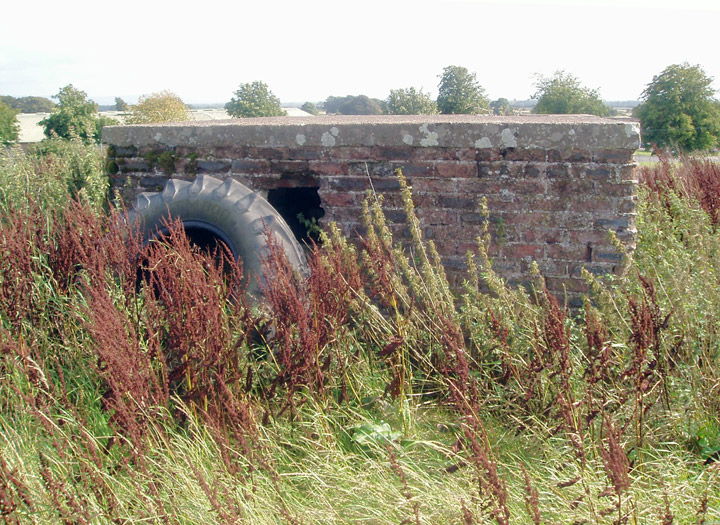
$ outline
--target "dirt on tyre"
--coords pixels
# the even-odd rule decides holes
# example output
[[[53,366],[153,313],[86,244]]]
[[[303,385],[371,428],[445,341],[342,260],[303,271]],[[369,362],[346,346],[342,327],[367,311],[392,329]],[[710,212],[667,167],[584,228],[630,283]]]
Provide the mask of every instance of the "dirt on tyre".
[[[268,252],[266,231],[270,233],[283,250],[291,266],[302,274],[307,273],[307,265],[303,250],[282,217],[262,196],[233,179],[220,180],[213,177],[200,175],[193,182],[177,179],[170,179],[161,193],[142,193],[138,197],[131,215],[132,221],[138,223],[143,238],[149,241],[168,232],[165,226],[169,218],[181,220],[190,241],[201,247],[211,248],[219,241],[225,243],[234,256],[242,261],[244,274],[248,279],[248,293],[258,295],[263,272],[262,261]]]

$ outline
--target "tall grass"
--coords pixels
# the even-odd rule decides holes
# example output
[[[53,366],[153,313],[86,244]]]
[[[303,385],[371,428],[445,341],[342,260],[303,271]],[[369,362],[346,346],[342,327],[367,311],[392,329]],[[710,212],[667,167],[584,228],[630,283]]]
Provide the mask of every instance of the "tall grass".
[[[56,137],[28,146],[26,150],[19,146],[4,149],[0,157],[0,208],[6,213],[9,206],[15,209],[25,206],[30,199],[46,212],[61,209],[72,199],[86,202],[96,209],[105,205],[108,197],[109,185],[105,170],[106,157],[99,147],[88,147],[79,140],[64,140]]]
[[[242,268],[223,251],[206,255],[189,244],[178,221],[168,224],[168,237],[145,245],[118,210],[106,211],[102,156],[81,144],[54,142],[30,152],[6,150],[1,157],[0,281],[0,517],[7,523],[201,522],[236,523],[705,523],[720,519],[720,394],[717,287],[719,170],[715,164],[692,160],[642,169],[638,246],[626,277],[601,282],[588,275],[591,290],[583,312],[567,312],[533,270],[534,290],[512,289],[493,271],[487,231],[479,237],[462,294],[452,292],[432,243],[424,241],[406,180],[399,173],[411,245],[396,242],[376,195],[365,201],[365,237],[355,245],[331,225],[310,254],[310,276],[295,275],[271,238],[265,264],[264,301],[248,301],[242,287]]]

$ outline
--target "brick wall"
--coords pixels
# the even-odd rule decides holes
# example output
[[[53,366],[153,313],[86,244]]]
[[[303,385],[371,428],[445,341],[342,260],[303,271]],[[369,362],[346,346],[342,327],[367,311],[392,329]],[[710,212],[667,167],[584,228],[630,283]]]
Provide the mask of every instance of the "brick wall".
[[[160,191],[169,176],[190,179],[202,172],[219,178],[231,177],[262,193],[276,188],[317,187],[325,214],[320,222],[335,221],[351,236],[360,230],[360,204],[370,187],[384,195],[388,217],[401,237],[404,233],[402,208],[394,171],[401,167],[413,189],[417,212],[426,237],[435,241],[450,275],[461,279],[466,251],[473,249],[484,219],[478,206],[484,196],[489,204],[495,269],[512,283],[527,280],[530,262],[537,261],[551,289],[561,294],[565,288],[573,297],[584,290],[579,271],[583,266],[596,273],[614,272],[621,258],[606,239],[609,228],[631,249],[635,239],[636,174],[632,156],[640,141],[637,123],[585,116],[486,117],[482,116],[338,117],[248,119],[218,122],[112,127],[104,129],[103,140],[109,147],[113,185],[129,204],[140,191]]]

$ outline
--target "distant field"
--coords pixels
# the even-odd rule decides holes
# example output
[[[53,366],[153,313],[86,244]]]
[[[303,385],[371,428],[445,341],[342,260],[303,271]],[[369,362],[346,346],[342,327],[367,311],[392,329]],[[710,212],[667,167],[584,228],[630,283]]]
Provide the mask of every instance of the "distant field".
[[[47,113],[22,113],[17,116],[20,126],[20,142],[38,142],[44,138],[43,129],[38,123],[47,116]]]
[[[40,142],[44,137],[43,129],[38,123],[49,115],[46,113],[34,113],[30,114],[24,113],[17,116],[20,124],[20,142]],[[195,121],[213,120],[226,120],[230,118],[224,109],[197,109],[189,111]],[[311,116],[298,108],[282,108],[286,110],[289,116]],[[102,111],[101,115],[117,119],[122,121],[124,113],[115,111]]]

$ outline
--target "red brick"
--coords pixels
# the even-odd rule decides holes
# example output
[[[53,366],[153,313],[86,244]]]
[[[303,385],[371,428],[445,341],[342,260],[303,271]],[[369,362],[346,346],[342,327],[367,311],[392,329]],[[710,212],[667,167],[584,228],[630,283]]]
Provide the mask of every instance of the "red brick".
[[[584,162],[591,162],[593,158],[591,151],[586,149],[572,149],[563,152],[563,160],[567,162],[579,163]]]
[[[493,148],[486,148],[482,149],[477,149],[475,159],[480,162],[491,162],[498,161],[502,160],[502,155],[499,149]]]
[[[570,264],[564,261],[556,261],[549,259],[543,259],[545,260],[537,261],[539,269],[542,275],[546,277],[569,277],[569,272]]]
[[[550,227],[555,230],[558,227],[559,223],[554,220],[551,213],[541,212],[534,212],[529,210],[527,211],[517,211],[513,212],[509,211],[503,214],[503,219],[506,225],[512,225],[531,226],[535,228],[546,228]]]
[[[540,211],[567,211],[572,209],[576,204],[575,202],[569,199],[559,199],[552,195],[539,194],[535,195],[523,196],[519,199],[521,203],[516,202],[510,203],[515,209],[521,206],[525,208]]]
[[[596,195],[597,196],[589,195],[586,199],[578,200],[575,204],[576,208],[581,209],[586,212],[595,212],[610,213],[615,210],[618,202],[618,199],[607,197]]]
[[[400,187],[399,182],[396,178],[373,178],[372,181],[373,188],[378,192],[383,193],[387,191],[399,191]]]
[[[595,215],[591,213],[585,213],[580,206],[576,206],[577,211],[575,213],[565,212],[557,212],[554,217],[551,218],[553,224],[555,224],[554,228],[558,227],[557,225],[562,224],[564,228],[571,230],[575,230],[592,229],[594,226]]]
[[[416,212],[422,223],[427,225],[446,224],[456,224],[458,221],[458,212],[455,210],[446,210],[428,209],[418,208]]]
[[[363,177],[367,177],[368,175],[375,177],[395,177],[394,171],[401,166],[394,165],[388,162],[350,162],[348,165],[348,173],[350,176]]]
[[[513,149],[511,150],[507,150],[503,158],[507,161],[536,161],[544,162],[547,158],[547,151],[539,149]]]
[[[578,149],[576,150],[548,150],[547,160],[550,162],[591,162],[595,159],[589,150]]]
[[[416,189],[414,185],[412,187],[412,196],[414,205],[418,208],[426,208],[443,207],[438,204],[439,196],[435,194],[419,193]],[[398,200],[397,205],[400,205],[401,198],[399,194],[395,196]]]
[[[399,239],[407,239],[409,232],[405,219],[395,169],[402,168],[412,189],[414,202],[424,232],[435,241],[453,279],[463,278],[464,256],[468,249],[475,250],[475,238],[482,230],[485,219],[478,207],[484,196],[488,201],[496,267],[505,277],[519,283],[527,279],[531,260],[537,260],[555,294],[565,285],[569,294],[580,294],[584,285],[578,280],[579,270],[590,253],[589,269],[596,272],[608,272],[619,267],[617,255],[607,241],[607,228],[620,229],[619,238],[630,246],[635,243],[634,218],[637,200],[636,169],[631,163],[631,150],[608,150],[592,153],[581,145],[583,137],[578,136],[579,147],[545,151],[527,147],[500,149],[402,146],[360,146],[323,148],[318,146],[266,147],[254,146],[194,147],[186,146],[173,149],[180,170],[187,166],[191,155],[197,156],[196,169],[205,166],[214,172],[231,161],[234,178],[257,190],[319,184],[322,203],[328,213],[323,221],[336,220],[351,238],[361,229],[360,204],[371,187],[385,198],[386,214]],[[134,169],[135,173],[113,175],[113,185],[118,187],[130,181],[123,195],[135,194],[143,187],[151,188],[163,183],[167,177],[148,166],[143,157],[146,152],[160,153],[169,149],[147,146],[140,152],[117,152],[120,170]]]
[[[452,194],[438,195],[433,204],[440,208],[451,208],[457,210],[473,210],[478,209],[478,203],[475,197],[464,194],[460,195]]]
[[[596,190],[598,194],[614,197],[630,197],[637,194],[637,185],[631,182],[625,182],[618,184],[607,184],[597,185]]]
[[[605,164],[601,164],[599,165],[591,165],[586,167],[584,171],[585,175],[589,177],[593,177],[600,178],[613,181],[617,181],[617,174],[614,166]]]
[[[423,193],[440,194],[446,192],[449,187],[450,182],[446,180],[433,178],[416,178],[411,183],[414,192]]]
[[[241,146],[230,146],[228,147],[213,147],[209,152],[204,152],[200,150],[194,152],[198,158],[211,157],[225,159],[237,159],[247,157],[249,148]]]
[[[178,146],[175,150],[176,159],[177,158],[189,157],[191,155],[195,155],[198,157],[208,157],[211,153],[211,149],[207,148],[199,148],[184,146]],[[135,146],[128,148],[116,148],[116,157],[136,157],[138,152]]]
[[[592,230],[578,231],[569,231],[571,242],[584,245],[590,242],[593,246],[602,245],[609,245],[608,236],[607,231],[600,231],[590,229]]]
[[[268,173],[272,167],[268,160],[248,159],[237,159],[232,161],[231,166],[231,172],[236,173],[256,174],[257,173]]]
[[[356,205],[358,201],[358,197],[362,195],[350,192],[344,192],[340,193],[336,192],[320,193],[321,202],[321,206],[344,207],[351,207]]]
[[[634,195],[630,197],[618,198],[616,206],[616,211],[619,213],[631,213],[636,211],[637,207],[637,196]]]
[[[477,161],[477,151],[475,148],[461,149],[452,149],[448,148],[447,151],[454,152],[454,159],[461,161]],[[439,157],[438,160],[442,160]]]
[[[247,157],[251,158],[269,160],[283,160],[289,158],[289,148],[273,147],[249,147],[247,150]]]
[[[588,293],[588,286],[583,280],[575,278],[565,277],[545,277],[545,281],[548,288],[558,293],[565,291],[573,293]]]
[[[634,182],[638,181],[639,174],[639,170],[637,166],[633,165],[625,165],[620,167],[620,180],[623,182],[629,181]]]
[[[438,253],[442,256],[465,256],[468,252],[477,253],[478,251],[478,246],[476,242],[460,242],[450,241],[437,244]]]
[[[344,147],[340,147],[328,148],[324,153],[328,158],[344,160],[374,160],[372,154],[372,147]]]
[[[456,240],[465,240],[470,241],[476,238],[480,234],[481,230],[478,225],[458,224],[447,224],[445,225],[438,225],[432,226],[433,238],[436,242],[439,245],[449,239]]]
[[[595,183],[591,180],[564,178],[560,178],[548,180],[547,191],[549,195],[558,196],[555,198],[570,199],[575,199],[587,195],[593,194],[595,187]]]
[[[367,178],[355,177],[335,177],[327,180],[327,187],[329,191],[337,192],[350,191],[361,191],[370,190],[371,186]]]
[[[336,161],[313,161],[311,160],[308,165],[310,170],[320,175],[349,175],[349,167],[347,163]]]
[[[508,244],[502,247],[502,253],[504,257],[513,258],[522,258],[529,257],[533,259],[541,259],[544,255],[544,245],[528,244]]]
[[[316,148],[294,148],[289,150],[288,155],[289,160],[317,160],[325,158],[327,155],[327,150],[320,148],[314,147]]]
[[[477,253],[479,249],[477,242],[459,242],[456,246],[456,251],[458,255],[466,255],[468,252]],[[490,256],[494,256],[491,252]]]
[[[416,161],[449,161],[458,160],[458,156],[466,154],[460,152],[466,152],[469,150],[460,150],[453,148],[443,148],[415,147],[410,149],[412,153],[411,160]],[[468,160],[474,160],[474,150],[472,150],[471,155]]]
[[[563,164],[559,164],[555,163],[547,166],[545,172],[546,177],[551,178],[564,178],[568,177],[569,173],[569,169],[567,165]]]
[[[281,186],[281,181],[277,175],[267,175],[251,176],[233,175],[232,178],[237,180],[243,184],[254,190],[267,190],[279,187]],[[292,186],[285,185],[281,187],[290,187]]]
[[[501,193],[505,186],[503,181],[496,179],[478,179],[470,181],[466,184],[462,184],[467,181],[458,181],[452,187],[458,191],[463,191],[470,194],[487,195],[496,195]]]
[[[620,263],[623,261],[623,254],[618,252],[614,250],[605,250],[607,251],[595,250],[593,253],[593,261],[601,262]]]
[[[391,161],[408,160],[413,158],[413,148],[409,147],[391,147],[373,146],[371,152],[371,159],[380,161],[385,160]]]
[[[391,164],[393,177],[398,169],[400,170],[406,178],[410,179],[412,178],[433,176],[435,169],[433,163],[414,163],[400,162],[396,163],[394,162]]]
[[[362,222],[362,208],[358,206],[354,207],[332,208],[332,212],[333,220],[340,222],[349,223],[353,222],[360,223]]]
[[[436,243],[436,248],[440,256],[444,256],[453,255],[457,255],[457,243],[450,241],[446,241],[444,242]]]
[[[555,260],[574,261],[579,262],[586,261],[588,253],[587,245],[579,245],[575,244],[570,246],[559,244],[549,244],[546,246],[545,253],[547,258]]]
[[[511,201],[503,200],[497,195],[486,193],[482,193],[478,196],[486,198],[488,209],[491,214],[496,213],[503,215],[508,212],[514,213],[519,211],[523,207],[519,203]],[[476,211],[479,213],[480,209],[479,206]]]
[[[569,275],[574,278],[581,279],[582,277],[582,270],[583,268],[592,274],[600,276],[605,275],[612,274],[619,265],[611,263],[604,263],[599,262],[595,263],[580,263],[569,266]]]
[[[289,173],[303,173],[309,171],[309,162],[302,160],[271,160],[270,164],[272,172]]]
[[[534,179],[526,180],[528,179],[511,179],[505,186],[504,188],[516,195],[544,195],[546,191],[545,186],[545,181]]]
[[[541,176],[544,172],[544,166],[539,165],[535,164],[527,164],[522,168],[523,170],[522,175],[526,178],[536,178]]]
[[[435,165],[437,175],[441,177],[466,178],[474,178],[478,176],[477,163],[461,162],[437,162]]]

